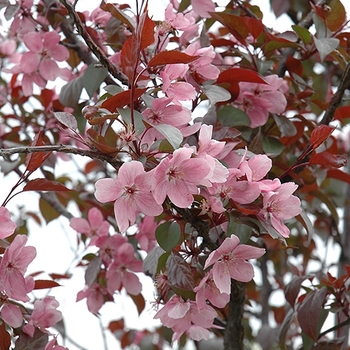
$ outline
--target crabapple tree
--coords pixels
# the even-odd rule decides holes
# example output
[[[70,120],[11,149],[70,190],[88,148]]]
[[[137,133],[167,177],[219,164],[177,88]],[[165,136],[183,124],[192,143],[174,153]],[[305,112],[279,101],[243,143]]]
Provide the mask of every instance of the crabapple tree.
[[[79,328],[65,327],[65,314],[54,294],[55,289],[64,289],[77,271],[84,271],[85,279],[76,292],[64,296],[82,304],[98,318],[121,298],[131,299],[138,313],[151,312],[157,326],[134,329],[126,326],[124,318],[108,319],[103,331],[112,334],[123,349],[209,348],[222,349],[348,349],[350,316],[350,176],[345,165],[350,148],[349,135],[350,30],[342,0],[270,0],[275,17],[283,15],[292,23],[288,31],[280,31],[266,23],[262,10],[250,1],[178,0],[144,0],[109,2],[103,1],[96,9],[87,9],[84,0],[0,0],[1,29],[0,38],[0,164],[1,168],[0,247],[0,349],[84,349],[73,340]],[[30,267],[40,254],[31,240],[37,225],[45,232],[57,220],[70,233],[72,245],[66,248],[75,254],[66,273],[46,270],[46,265],[35,273]],[[153,300],[144,297],[146,280],[152,282]],[[38,210],[20,199],[29,193],[38,205]],[[151,13],[151,6],[156,4],[158,13]],[[73,167],[79,177],[65,170]]]

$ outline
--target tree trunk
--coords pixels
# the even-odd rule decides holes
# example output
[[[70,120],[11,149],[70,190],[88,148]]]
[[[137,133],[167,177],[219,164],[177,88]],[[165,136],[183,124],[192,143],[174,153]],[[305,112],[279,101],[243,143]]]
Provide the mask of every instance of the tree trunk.
[[[234,280],[232,280],[231,285],[231,293],[229,305],[229,310],[226,329],[225,328],[224,341],[224,350],[243,350],[244,328],[242,323],[245,300],[245,284]]]

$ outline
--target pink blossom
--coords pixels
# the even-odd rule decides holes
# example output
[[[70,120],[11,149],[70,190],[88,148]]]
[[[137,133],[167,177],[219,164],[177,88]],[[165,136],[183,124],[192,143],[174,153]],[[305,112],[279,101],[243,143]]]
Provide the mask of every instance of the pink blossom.
[[[193,11],[199,16],[204,18],[208,18],[211,17],[210,13],[208,12],[215,12],[215,5],[212,0],[191,0],[191,4],[193,8]]]
[[[127,242],[127,238],[119,234],[116,234],[112,236],[104,236],[97,238],[95,245],[100,248],[99,253],[99,255],[102,261],[106,268],[111,264],[118,249],[121,245]]]
[[[211,269],[200,282],[198,286],[194,288],[194,292],[196,292],[196,302],[199,309],[203,309],[206,304],[206,299],[213,305],[219,308],[224,308],[230,300],[230,295],[226,293],[221,293],[215,283],[213,279],[213,269]]]
[[[176,12],[174,11],[174,7],[171,3],[166,7],[165,12],[165,19],[174,29],[181,30],[185,30],[194,25],[195,23],[195,18],[190,14],[184,14],[180,12]]]
[[[58,301],[54,297],[48,296],[43,299],[44,300],[39,300],[35,301],[34,305],[34,309],[31,315],[28,323],[22,328],[24,333],[28,334],[29,336],[33,337],[36,328],[48,328],[55,325],[58,322],[62,320],[62,312],[56,309],[59,305]]]
[[[138,231],[135,237],[138,240],[140,248],[145,251],[148,252],[154,247],[156,246],[155,231],[158,225],[154,218],[155,217],[147,216],[142,219],[138,226]]]
[[[171,328],[174,332],[172,339],[173,342],[180,339],[181,336],[185,333],[191,336],[191,338],[198,341],[202,339],[208,339],[210,334],[208,328],[218,328],[212,323],[217,315],[216,311],[209,305],[205,304],[203,308],[199,310],[196,303],[190,300],[186,301],[179,297],[174,295],[165,305],[162,309],[158,311],[154,318],[159,318],[165,327]]]
[[[188,46],[185,51],[188,55],[195,56],[200,56],[196,60],[189,64],[189,70],[195,77],[199,78],[200,82],[208,80],[214,80],[218,78],[220,71],[217,67],[211,64],[215,57],[215,52],[212,46],[204,47],[200,47],[200,42],[196,41]],[[192,4],[193,7],[193,1]]]
[[[146,215],[155,216],[161,214],[163,210],[161,204],[157,204],[151,193],[152,187],[152,181],[150,176],[145,171],[141,162],[136,161],[132,161],[128,163],[125,163],[120,167],[117,179],[101,179],[97,181],[95,185],[96,187],[95,198],[101,202],[115,201],[114,206],[114,210],[117,223],[120,230],[122,232],[126,231],[130,226],[134,224],[137,216],[140,212]]]
[[[191,111],[181,105],[176,104],[170,104],[173,100],[170,98],[155,98],[152,102],[152,108],[146,108],[142,113],[143,116],[148,123],[152,125],[166,124],[174,126],[178,126],[188,124],[191,120]]]
[[[18,306],[11,303],[5,303],[2,308],[1,311],[1,317],[3,321],[9,325],[14,328],[17,328],[21,326],[23,322],[23,316],[22,312]]]
[[[265,253],[265,249],[261,248],[258,248],[243,244],[239,245],[239,238],[233,234],[231,237],[226,238],[220,246],[219,248],[211,252],[205,263],[205,269],[212,265],[213,265],[213,279],[220,292],[230,294],[231,290],[231,279],[232,279],[242,282],[248,282],[254,277],[254,270],[251,264],[246,260],[260,257]]]
[[[298,186],[295,183],[289,182],[280,185],[280,187],[273,191],[268,192],[263,195],[263,208],[259,214],[259,218],[262,224],[270,222],[273,228],[280,234],[284,237],[288,237],[290,233],[288,228],[283,221],[293,218],[301,213],[300,200],[301,199],[291,194],[294,193]]]
[[[247,180],[251,182],[255,182],[259,181],[265,177],[270,170],[272,166],[272,160],[265,155],[254,155],[248,160],[246,160],[245,154],[242,159],[241,163],[238,168],[244,173],[247,178]]]
[[[188,207],[193,201],[193,194],[198,194],[198,189],[197,187],[209,172],[210,168],[205,160],[200,158],[190,158],[194,150],[190,148],[182,148],[177,150],[171,155],[163,159],[154,171],[154,179],[155,183],[154,190],[154,197],[159,204],[164,202],[166,195],[176,205],[182,208]]]
[[[137,276],[134,272],[142,272],[142,261],[135,259],[134,256],[135,252],[133,246],[129,243],[125,243],[117,249],[114,262],[108,268],[106,276],[107,280],[107,288],[110,294],[112,294],[116,291],[124,287],[128,293],[133,295],[137,295],[142,291],[142,286]]]
[[[46,80],[55,80],[60,74],[60,69],[55,61],[64,61],[68,59],[69,55],[68,49],[58,43],[61,41],[58,33],[54,31],[44,33],[44,35],[38,32],[33,31],[28,33],[23,36],[23,41],[24,43],[30,51],[23,54],[21,61],[21,66],[24,73],[30,74],[38,70],[41,76]]]
[[[30,246],[24,247],[27,241],[27,237],[23,235],[17,235],[10,245],[5,251],[0,263],[0,289],[6,293],[8,297],[21,301],[28,301],[29,297],[26,295],[34,289],[34,282],[32,277],[23,278],[28,266],[36,256],[36,249]]]
[[[84,234],[88,237],[92,238],[90,245],[93,245],[98,237],[107,236],[109,229],[110,225],[103,217],[101,211],[94,207],[89,210],[88,215],[88,219],[80,218],[72,218],[70,221],[70,226],[75,230],[80,233]]]
[[[260,84],[243,82],[239,83],[240,87],[240,92],[238,97],[235,102],[247,113],[251,121],[251,127],[254,128],[265,124],[268,118],[269,113],[276,113],[278,114],[283,113],[287,105],[287,101],[283,93],[285,90],[283,83],[283,79],[279,78],[275,75],[264,77],[268,84]]]
[[[106,300],[111,301],[113,301],[113,296],[109,294],[108,290],[104,287],[97,283],[92,283],[92,285],[91,286],[87,286],[77,294],[77,298],[76,300],[77,302],[85,298],[87,299],[86,303],[87,303],[88,310],[92,313],[97,314],[101,307],[102,307]]]
[[[226,182],[217,184],[214,183],[212,187],[208,188],[208,192],[212,195],[218,196],[222,200],[231,199],[236,202],[240,204],[249,204],[255,201],[259,196],[261,192],[260,188],[258,183],[254,182],[250,182],[246,180],[239,180],[244,174],[238,169],[228,169],[229,173]]]
[[[162,91],[170,98],[172,98],[174,103],[180,104],[179,100],[180,101],[184,101],[191,100],[195,98],[196,94],[195,88],[190,84],[186,82],[177,80],[184,77],[188,69],[188,65],[182,64],[168,64],[165,68],[160,74],[163,84]]]
[[[8,210],[4,207],[0,207],[0,223],[1,221],[0,230],[0,239],[6,238],[7,237],[13,234],[16,228],[16,224],[11,220],[11,216]]]

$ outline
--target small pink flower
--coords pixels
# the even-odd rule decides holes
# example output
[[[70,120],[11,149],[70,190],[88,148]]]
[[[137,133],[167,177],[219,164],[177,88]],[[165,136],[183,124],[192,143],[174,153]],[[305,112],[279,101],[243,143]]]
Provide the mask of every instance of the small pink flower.
[[[279,78],[275,75],[264,77],[268,84],[260,84],[243,82],[239,83],[240,87],[240,92],[238,97],[235,102],[237,104],[247,113],[251,121],[251,127],[254,128],[258,126],[264,125],[267,121],[269,113],[276,113],[278,114],[283,113],[287,105],[287,101],[283,93],[285,92],[285,88],[283,79]]]
[[[32,277],[23,278],[29,264],[32,262],[36,255],[36,249],[30,246],[24,247],[27,241],[27,237],[23,235],[17,235],[10,245],[5,251],[0,263],[0,290],[4,291],[8,297],[24,302],[29,300],[27,294],[33,290],[34,286],[34,282]]]
[[[4,207],[0,207],[0,223],[1,221],[0,230],[0,239],[6,238],[7,237],[13,234],[16,228],[16,224],[11,220],[11,216],[8,210]]]
[[[208,328],[219,328],[214,325],[213,322],[218,313],[210,306],[206,304],[204,306],[200,311],[198,308],[196,302],[190,300],[186,301],[175,295],[170,299],[160,311],[153,317],[161,320],[162,324],[169,328],[172,328],[174,332],[172,339],[173,342],[180,339],[180,338],[185,332],[195,340],[208,339],[210,334]]]
[[[258,248],[243,244],[239,245],[239,238],[233,234],[232,236],[225,239],[218,249],[210,253],[210,254],[205,263],[205,269],[212,265],[213,265],[213,279],[218,289],[222,293],[230,294],[231,290],[231,279],[232,279],[242,282],[248,282],[254,277],[254,271],[252,265],[246,260],[260,257],[265,253],[265,249],[261,248]]]
[[[62,312],[56,309],[59,305],[58,301],[54,297],[46,296],[43,300],[39,300],[35,301],[34,305],[34,309],[32,313],[29,321],[23,328],[23,332],[27,334],[32,337],[33,337],[36,327],[45,329],[55,325],[57,323],[62,320]]]
[[[12,327],[17,328],[21,326],[23,322],[23,315],[19,307],[19,306],[9,303],[5,303],[2,308],[1,311],[1,317],[5,323],[6,323]]]
[[[147,216],[142,219],[142,220],[138,226],[138,231],[135,237],[138,241],[141,249],[147,252],[148,252],[153,248],[157,245],[156,244],[155,231],[158,225],[154,218],[155,217]]]
[[[169,104],[172,102],[172,98],[167,98],[155,98],[152,102],[152,108],[148,108],[143,111],[142,114],[145,119],[149,124],[153,125],[166,124],[174,126],[178,126],[188,124],[191,120],[191,111],[181,105],[175,104]]]
[[[208,12],[215,12],[215,5],[212,0],[191,0],[191,4],[193,8],[193,11],[199,16],[204,18],[208,18],[211,17],[210,13]]]
[[[80,233],[84,234],[88,237],[92,238],[90,245],[94,245],[96,240],[98,237],[107,236],[109,231],[110,225],[103,217],[101,211],[96,208],[91,208],[88,213],[88,219],[80,218],[72,218],[70,221],[70,226],[75,230]]]
[[[224,308],[228,303],[230,299],[230,295],[226,293],[221,293],[215,283],[213,279],[213,270],[212,268],[200,282],[198,286],[194,288],[194,292],[196,292],[196,302],[199,309],[203,309],[206,304],[206,299],[213,305],[219,308]]]
[[[277,189],[273,191],[267,192],[263,194],[263,208],[260,213],[258,217],[262,224],[270,222],[273,228],[280,234],[284,237],[288,237],[290,233],[288,228],[283,221],[293,218],[301,213],[300,199],[291,193],[294,193],[298,186],[295,183],[289,182],[281,184]]]
[[[199,41],[195,41],[197,42],[191,44],[187,47],[185,51],[188,55],[195,56],[200,56],[196,60],[189,64],[189,69],[190,73],[201,80],[199,81],[213,80],[217,79],[221,71],[215,66],[211,64],[214,59],[216,55],[213,46],[205,47],[200,47]],[[193,0],[192,5],[193,7]]]
[[[146,173],[141,162],[137,161],[132,161],[128,163],[125,163],[120,167],[117,179],[101,179],[96,182],[96,190],[95,195],[96,199],[103,203],[111,201],[115,201],[114,206],[115,217],[119,228],[121,232],[126,231],[130,226],[134,224],[137,216],[140,213],[151,216],[156,216],[162,213],[162,206],[155,201],[151,192],[152,188],[152,180],[148,173]]]
[[[197,187],[210,171],[210,168],[205,160],[200,158],[191,158],[194,149],[188,148],[181,148],[173,152],[173,156],[169,156],[163,159],[154,171],[154,197],[159,204],[164,202],[166,195],[176,205],[182,208],[188,207],[193,201],[193,194],[198,194],[198,189]]]
[[[113,301],[113,297],[109,294],[108,290],[104,287],[97,283],[94,283],[90,286],[86,286],[82,291],[78,292],[76,301],[79,301],[85,298],[87,299],[86,303],[87,303],[88,310],[92,313],[97,314],[101,307],[102,307],[106,300],[111,301]]]
[[[190,84],[186,82],[177,80],[184,77],[188,69],[188,65],[182,64],[168,64],[165,68],[160,74],[163,84],[162,91],[168,96],[166,97],[172,98],[174,103],[180,104],[179,100],[180,101],[184,101],[191,100],[195,98],[196,94],[195,88]]]
[[[24,43],[30,51],[23,54],[21,61],[21,65],[24,73],[30,74],[38,70],[41,76],[46,80],[55,80],[60,74],[60,69],[55,61],[64,61],[68,59],[69,55],[67,48],[60,44],[60,37],[58,33],[54,31],[44,33],[44,35],[38,32],[33,32],[26,33],[23,37],[23,41]]]
[[[134,272],[143,272],[142,261],[135,259],[134,255],[135,253],[133,246],[129,243],[125,243],[120,246],[116,252],[114,261],[109,267],[106,274],[107,282],[107,288],[110,294],[112,294],[116,291],[124,287],[126,291],[130,294],[134,295],[138,295],[142,290],[142,286],[137,276]]]

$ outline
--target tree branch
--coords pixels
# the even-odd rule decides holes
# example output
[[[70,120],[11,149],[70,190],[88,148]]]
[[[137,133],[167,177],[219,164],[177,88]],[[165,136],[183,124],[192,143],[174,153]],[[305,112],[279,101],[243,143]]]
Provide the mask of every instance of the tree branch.
[[[325,113],[320,123],[320,124],[324,124],[327,125],[330,123],[334,116],[335,110],[337,109],[341,102],[345,92],[345,90],[349,88],[350,84],[350,62],[348,62],[345,69],[340,81],[338,88],[336,92],[333,96]]]
[[[101,160],[106,162],[116,167],[119,167],[124,163],[114,157],[107,154],[103,154],[97,151],[86,150],[68,146],[62,145],[48,145],[46,146],[28,146],[16,147],[5,149],[0,148],[0,156],[6,159],[10,156],[16,154],[26,154],[42,152],[54,152],[54,151],[62,153],[72,154],[89,157],[89,158]]]
[[[90,49],[95,55],[98,59],[102,65],[106,67],[111,75],[125,85],[128,85],[128,79],[123,73],[118,70],[114,64],[112,64],[106,55],[94,41],[86,29],[84,25],[79,16],[75,10],[72,4],[71,4],[66,0],[59,0],[67,10],[72,19],[76,26],[79,33],[82,37]]]
[[[231,280],[231,292],[229,306],[229,310],[227,320],[227,325],[225,330],[224,339],[224,350],[243,350],[244,328],[242,324],[244,307],[245,301],[245,284],[234,280]]]

